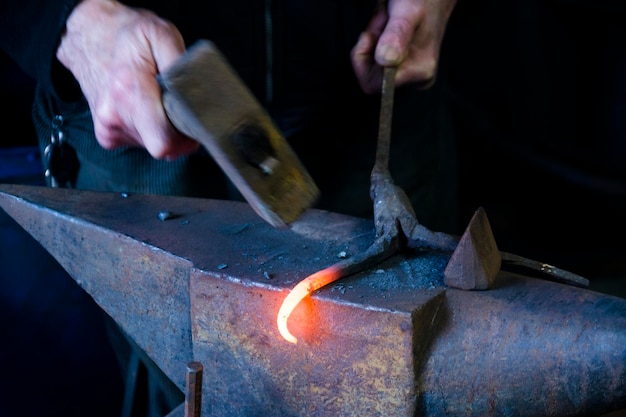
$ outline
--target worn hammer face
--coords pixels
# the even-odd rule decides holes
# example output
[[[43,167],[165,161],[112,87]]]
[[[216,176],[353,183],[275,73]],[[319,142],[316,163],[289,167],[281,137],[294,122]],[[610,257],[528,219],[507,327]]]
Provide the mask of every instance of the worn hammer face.
[[[268,115],[213,43],[203,39],[195,44],[166,72],[158,77],[162,87],[164,108],[173,125],[184,134],[199,141],[207,150],[252,207],[262,218],[275,227],[284,227],[293,221],[316,201],[319,195],[318,188],[292,149]]]

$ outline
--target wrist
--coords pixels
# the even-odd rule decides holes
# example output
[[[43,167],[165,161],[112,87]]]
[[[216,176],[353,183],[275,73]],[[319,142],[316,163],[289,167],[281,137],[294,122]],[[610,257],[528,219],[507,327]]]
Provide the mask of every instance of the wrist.
[[[59,44],[56,51],[56,59],[68,69],[73,72],[72,68],[78,62],[82,62],[88,51],[97,46],[94,42],[94,33],[106,31],[107,22],[113,13],[116,2],[111,0],[81,0],[76,5],[66,21],[65,28],[61,36]]]

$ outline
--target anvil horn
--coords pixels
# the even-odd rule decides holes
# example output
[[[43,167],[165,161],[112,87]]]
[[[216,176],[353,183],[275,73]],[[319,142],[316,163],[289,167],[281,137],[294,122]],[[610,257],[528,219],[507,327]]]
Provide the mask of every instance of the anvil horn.
[[[245,203],[149,195],[128,195],[17,185],[0,185],[0,206],[51,253],[67,271],[144,350],[182,390],[185,385],[185,368],[192,361],[202,362],[205,382],[202,386],[202,416],[497,416],[576,416],[599,415],[626,407],[626,300],[585,289],[502,271],[487,291],[466,291],[447,287],[442,276],[450,255],[440,253],[400,254],[363,273],[357,274],[319,291],[295,309],[289,326],[301,342],[295,345],[283,341],[274,322],[282,300],[299,280],[336,262],[337,258],[359,253],[369,246],[375,233],[369,221],[311,209],[287,230],[278,230],[263,222]]]

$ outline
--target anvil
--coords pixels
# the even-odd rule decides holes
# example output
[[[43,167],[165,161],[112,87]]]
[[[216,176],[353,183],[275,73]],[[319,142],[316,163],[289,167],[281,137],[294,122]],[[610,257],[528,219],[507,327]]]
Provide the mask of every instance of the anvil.
[[[301,341],[296,345],[285,342],[276,328],[276,314],[288,291],[301,279],[344,258],[361,252],[372,242],[374,230],[370,221],[311,208],[287,230],[277,230],[261,220],[246,203],[181,197],[81,191],[22,185],[0,185],[0,206],[51,253],[80,286],[123,328],[181,390],[185,389],[185,368],[192,361],[203,363],[202,416],[577,416],[598,415],[626,407],[626,299],[501,269],[492,287],[481,292],[446,287],[442,275],[450,256],[439,252],[400,253],[370,269],[345,278],[314,293],[296,308],[290,319],[290,329]],[[171,415],[183,415],[180,407]]]

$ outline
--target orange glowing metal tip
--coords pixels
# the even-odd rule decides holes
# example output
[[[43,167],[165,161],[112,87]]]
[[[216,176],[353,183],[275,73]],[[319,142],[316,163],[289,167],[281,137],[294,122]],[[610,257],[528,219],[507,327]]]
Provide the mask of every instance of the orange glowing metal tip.
[[[345,260],[313,274],[309,276],[296,285],[284,300],[278,313],[277,322],[279,332],[287,341],[296,344],[297,340],[289,331],[287,327],[287,320],[289,316],[301,300],[315,291],[345,276],[364,269],[389,256],[397,250],[398,239],[393,236],[383,236],[382,228],[377,225],[377,240],[364,252],[351,259]],[[382,90],[381,113],[376,161],[372,176],[380,171],[387,172],[389,140],[390,135],[393,100],[394,80],[396,71],[396,67],[387,67],[384,72]],[[390,220],[392,225],[396,221]]]
[[[336,265],[332,266],[317,272],[309,276],[297,284],[288,295],[283,302],[279,311],[277,319],[277,323],[280,334],[289,342],[296,344],[297,340],[290,332],[287,327],[287,320],[291,313],[300,302],[307,296],[319,289],[337,280],[343,276],[341,268]]]
[[[300,302],[307,296],[319,289],[342,278],[367,269],[379,263],[396,252],[398,248],[396,242],[389,242],[383,237],[374,240],[376,241],[366,250],[357,254],[351,258],[342,260],[305,278],[295,286],[285,299],[282,304],[277,317],[277,323],[280,334],[289,342],[296,344],[297,340],[289,331],[287,327],[287,321],[291,313]]]

